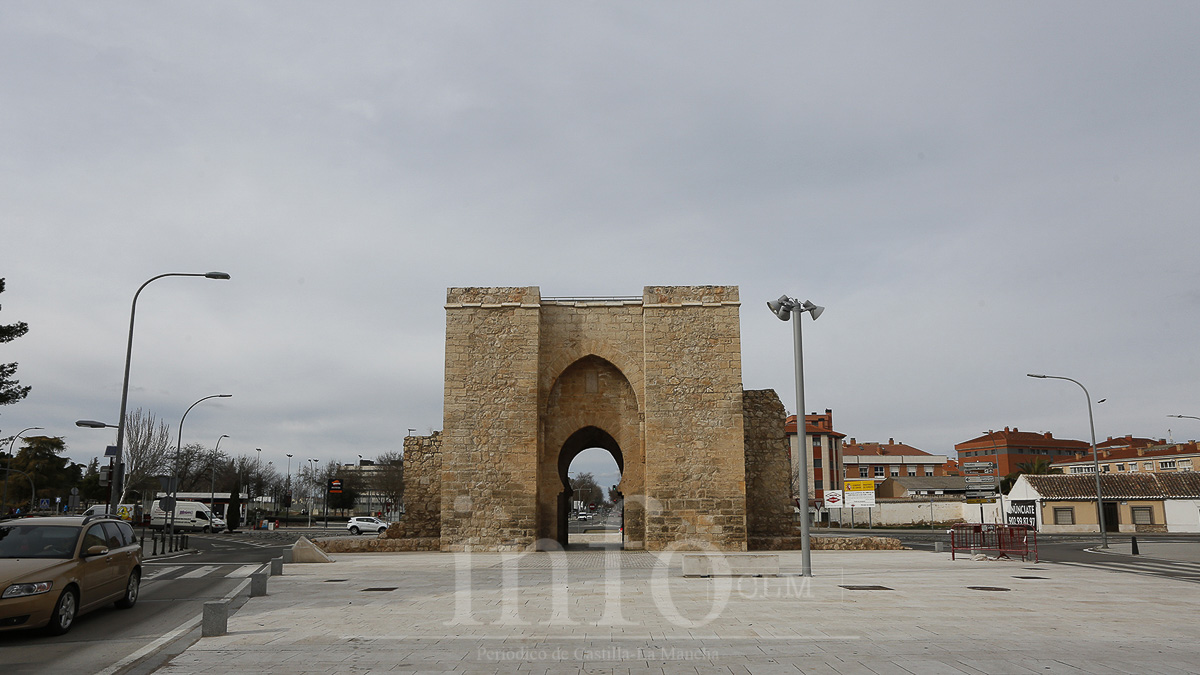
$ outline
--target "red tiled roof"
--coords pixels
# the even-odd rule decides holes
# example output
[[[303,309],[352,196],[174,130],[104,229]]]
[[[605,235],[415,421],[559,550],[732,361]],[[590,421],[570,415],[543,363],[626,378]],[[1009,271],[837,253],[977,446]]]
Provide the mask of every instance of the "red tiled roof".
[[[867,455],[880,456],[932,456],[932,454],[902,443],[869,443],[842,444],[842,456],[863,456]]]
[[[1021,432],[1015,428],[1011,429],[1007,428],[989,433],[955,445],[955,450],[969,450],[990,449],[994,447],[1021,448],[1086,448],[1090,451],[1090,443],[1069,439],[1054,439],[1051,433]]]
[[[806,428],[806,432],[811,435],[821,434],[839,438],[844,438],[846,435],[828,428],[818,426],[814,423],[823,418],[827,418],[827,415],[805,415]],[[785,434],[796,434],[796,415],[791,415],[786,418],[785,425]]]
[[[1141,458],[1153,459],[1177,456],[1200,454],[1200,446],[1195,442],[1190,442],[1158,447],[1126,447],[1107,449],[1102,449],[1097,445],[1100,461],[1118,461],[1131,460],[1135,461]],[[1091,461],[1091,452],[1089,448],[1077,457],[1062,457],[1055,460],[1052,464],[1059,465]]]
[[[1101,491],[1103,499],[1160,499],[1168,497],[1177,498],[1200,498],[1200,473],[1192,472],[1163,474],[1148,473],[1126,474],[1101,474]],[[1044,499],[1057,500],[1096,500],[1096,486],[1094,474],[1059,474],[1041,475],[1025,474],[1024,478]]]

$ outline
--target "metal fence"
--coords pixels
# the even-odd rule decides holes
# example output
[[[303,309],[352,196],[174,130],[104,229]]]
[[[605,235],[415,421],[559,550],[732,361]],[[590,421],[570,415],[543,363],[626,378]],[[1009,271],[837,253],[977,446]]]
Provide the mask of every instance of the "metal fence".
[[[951,543],[952,561],[957,552],[978,553],[995,552],[997,556],[1007,558],[1018,555],[1024,560],[1031,559],[1038,563],[1036,530],[1027,526],[1017,525],[982,524],[955,524],[951,530]]]

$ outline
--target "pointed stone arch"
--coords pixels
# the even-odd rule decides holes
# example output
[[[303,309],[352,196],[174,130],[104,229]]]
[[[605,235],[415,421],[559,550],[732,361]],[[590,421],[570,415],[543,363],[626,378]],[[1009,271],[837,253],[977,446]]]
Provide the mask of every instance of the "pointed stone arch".
[[[538,538],[553,538],[566,545],[566,518],[570,502],[570,490],[565,477],[572,459],[586,448],[599,447],[612,453],[623,473],[618,489],[624,495],[638,495],[644,493],[645,466],[642,415],[634,389],[625,374],[612,362],[591,353],[564,367],[550,386],[539,419],[540,439],[538,470]],[[642,546],[644,526],[639,512],[625,514],[624,541],[630,547]]]

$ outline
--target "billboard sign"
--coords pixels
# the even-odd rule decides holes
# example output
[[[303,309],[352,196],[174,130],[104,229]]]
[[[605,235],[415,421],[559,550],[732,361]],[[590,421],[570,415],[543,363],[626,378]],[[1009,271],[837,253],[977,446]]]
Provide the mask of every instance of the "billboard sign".
[[[824,504],[826,508],[839,508],[843,506],[843,492],[840,490],[824,490]]]
[[[1008,504],[1007,523],[1010,525],[1024,525],[1035,529],[1037,525],[1036,510],[1036,502],[1031,500],[1027,501],[1021,500],[1019,501],[1010,501]]]

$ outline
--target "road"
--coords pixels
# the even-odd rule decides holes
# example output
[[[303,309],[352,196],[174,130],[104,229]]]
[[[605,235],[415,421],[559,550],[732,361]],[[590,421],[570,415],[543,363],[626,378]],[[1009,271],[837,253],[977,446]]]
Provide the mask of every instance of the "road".
[[[1043,533],[1038,535],[1038,558],[1041,563],[1093,568],[1116,572],[1171,578],[1182,582],[1200,583],[1200,534],[1169,534],[1147,533],[1138,535],[1143,555],[1130,555],[1130,534],[1109,534],[1111,548],[1107,551],[1100,549],[1101,541],[1099,535],[1054,535]],[[871,530],[858,530],[857,534],[872,534],[899,538],[905,545],[915,549],[932,550],[936,541],[948,546],[949,536],[943,531],[932,533],[926,530],[877,529]],[[1152,552],[1169,548],[1176,552],[1172,557],[1156,557]],[[822,530],[831,533],[836,530]]]
[[[4,675],[89,673],[108,675],[148,673],[199,638],[199,624],[204,602],[221,599],[231,595],[249,581],[249,575],[261,568],[291,543],[285,535],[264,539],[248,535],[192,535],[190,544],[196,551],[147,559],[143,565],[143,579],[138,603],[129,610],[119,610],[111,606],[81,616],[68,634],[50,638],[39,631],[0,632],[0,651],[3,655]],[[243,588],[234,600],[234,606],[241,606],[248,594],[248,588]]]

